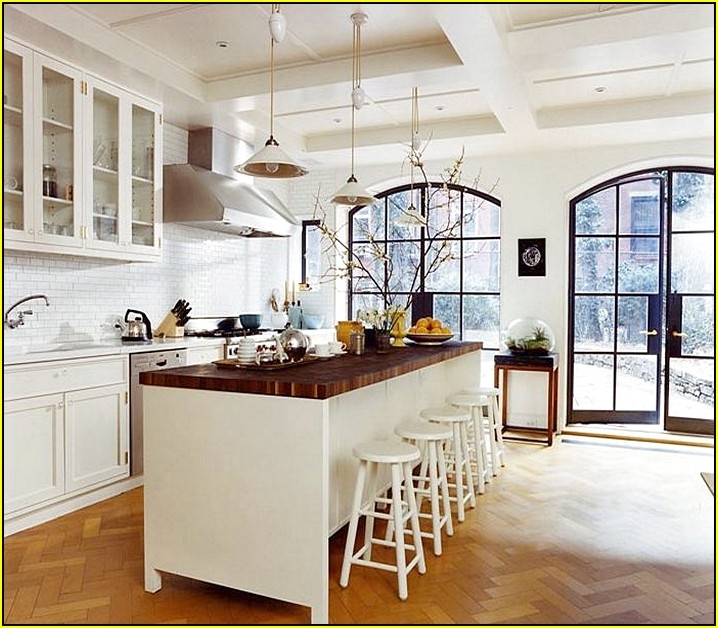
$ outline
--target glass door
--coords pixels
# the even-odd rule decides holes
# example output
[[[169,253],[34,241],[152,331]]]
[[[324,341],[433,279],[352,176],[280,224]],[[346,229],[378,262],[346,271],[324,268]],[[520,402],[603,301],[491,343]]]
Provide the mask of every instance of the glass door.
[[[572,264],[572,307],[569,381],[572,401],[569,413],[569,423],[632,423],[655,424],[659,422],[661,351],[663,254],[661,212],[665,183],[663,177],[650,173],[622,180],[590,193],[572,204],[573,231]]]
[[[713,433],[715,328],[714,305],[714,174],[705,170],[668,169],[637,173],[599,185],[571,202],[572,245],[570,252],[570,281],[571,285],[569,323],[568,423],[638,424],[663,426],[666,430],[699,433]]]
[[[715,276],[714,272],[715,250],[714,175],[703,172],[684,171],[671,174],[671,203],[669,215],[669,262],[666,337],[666,388],[665,392],[666,430],[714,435],[715,409]]]

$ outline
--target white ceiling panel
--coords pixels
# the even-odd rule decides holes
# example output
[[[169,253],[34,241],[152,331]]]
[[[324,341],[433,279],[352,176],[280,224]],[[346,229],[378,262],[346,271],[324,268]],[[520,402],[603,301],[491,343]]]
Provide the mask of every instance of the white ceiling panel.
[[[362,84],[371,102],[355,115],[361,157],[380,163],[401,161],[411,120],[411,90],[419,87],[421,127],[436,138],[431,145],[437,157],[455,155],[458,146],[481,153],[555,149],[572,144],[611,143],[605,125],[616,124],[615,141],[653,141],[683,133],[713,132],[703,121],[714,119],[715,4],[704,3],[504,3],[332,3],[320,4],[290,3],[279,5],[287,19],[288,37],[275,47],[275,123],[283,147],[303,154],[314,163],[346,163],[349,148],[352,35],[351,13],[362,10],[369,16],[362,30]],[[4,32],[145,93],[161,95],[168,121],[189,128],[212,124],[251,142],[264,142],[269,125],[269,38],[267,21],[272,5],[251,3],[46,3],[10,3],[4,5]]]

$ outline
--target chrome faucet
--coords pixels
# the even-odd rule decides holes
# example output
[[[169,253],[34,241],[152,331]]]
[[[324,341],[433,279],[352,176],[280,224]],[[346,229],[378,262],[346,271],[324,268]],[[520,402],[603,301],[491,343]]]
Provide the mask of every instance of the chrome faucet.
[[[35,294],[26,297],[13,304],[6,312],[4,318],[4,323],[9,329],[14,329],[25,324],[24,319],[25,316],[34,314],[31,309],[18,311],[17,318],[9,318],[10,313],[21,304],[33,299],[44,299],[46,306],[49,306],[49,301],[46,295],[40,294]]]

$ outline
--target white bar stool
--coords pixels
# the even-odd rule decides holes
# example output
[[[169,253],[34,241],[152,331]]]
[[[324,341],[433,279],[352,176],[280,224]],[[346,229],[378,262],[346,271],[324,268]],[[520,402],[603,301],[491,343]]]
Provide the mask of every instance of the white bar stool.
[[[352,453],[360,460],[355,489],[355,493],[339,583],[343,587],[348,586],[351,564],[367,566],[397,573],[398,580],[399,598],[403,600],[408,598],[407,575],[416,565],[422,575],[426,570],[418,512],[412,480],[412,463],[420,459],[421,455],[417,447],[406,442],[392,441],[370,441],[355,445]],[[390,464],[391,476],[391,499],[378,495],[375,484],[380,464]],[[375,518],[393,521],[395,541],[373,538],[373,526]],[[396,565],[371,560],[372,544],[396,548]],[[364,545],[354,553],[354,547],[360,515],[365,515]],[[363,500],[365,479],[368,467],[373,471],[368,505]],[[406,521],[410,521],[413,544],[406,544],[404,538]],[[376,511],[376,503],[391,504],[391,513],[387,514]],[[414,555],[407,565],[406,550],[414,551]],[[402,482],[406,499],[402,501]]]
[[[481,408],[481,412],[483,416],[483,408],[486,408],[486,413],[485,420],[487,427],[487,435],[489,439],[493,475],[497,476],[499,471],[499,467],[506,467],[505,451],[502,434],[502,424],[499,406],[499,401],[501,392],[499,388],[493,387],[478,387],[463,390],[458,394],[465,395],[471,395],[480,397],[484,399]]]
[[[501,467],[506,467],[505,455],[505,451],[502,434],[502,421],[500,411],[500,400],[501,390],[496,387],[480,387],[478,388],[472,388],[462,392],[480,395],[487,397],[490,402],[487,408],[487,415],[486,419],[489,427],[489,433],[491,437],[492,457],[494,459],[499,458]],[[498,470],[499,464],[494,463],[494,475],[498,475]]]
[[[478,395],[458,393],[447,398],[447,402],[456,407],[469,410],[472,418],[473,430],[469,432],[470,460],[476,468],[476,494],[485,494],[485,484],[491,480],[488,471],[488,457],[484,430],[483,413],[481,408],[489,403],[487,398]]]
[[[420,412],[420,416],[428,421],[450,425],[453,433],[452,445],[453,449],[453,460],[454,482],[447,485],[455,490],[456,496],[450,499],[457,502],[457,517],[459,522],[463,522],[465,518],[465,506],[467,501],[471,508],[476,508],[476,503],[474,491],[467,430],[467,425],[471,422],[472,418],[470,413],[455,407],[445,406],[425,409]]]
[[[444,442],[452,439],[453,430],[449,427],[441,424],[422,421],[407,421],[398,425],[394,431],[396,435],[418,446],[422,453],[422,459],[418,475],[412,475],[416,485],[418,515],[420,519],[431,519],[432,532],[422,532],[423,537],[433,539],[434,554],[438,556],[442,554],[441,528],[445,527],[447,535],[453,536],[453,528],[446,465],[443,447]],[[426,494],[430,499],[431,513],[421,513],[422,498]],[[386,538],[390,538],[393,527],[390,519]]]

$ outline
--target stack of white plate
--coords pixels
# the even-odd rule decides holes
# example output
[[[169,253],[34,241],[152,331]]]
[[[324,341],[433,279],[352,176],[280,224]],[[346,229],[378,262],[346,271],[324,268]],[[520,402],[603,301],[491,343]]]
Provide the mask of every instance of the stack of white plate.
[[[236,356],[240,364],[255,364],[256,352],[256,342],[248,338],[243,338],[239,340]]]

